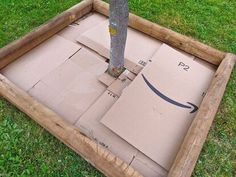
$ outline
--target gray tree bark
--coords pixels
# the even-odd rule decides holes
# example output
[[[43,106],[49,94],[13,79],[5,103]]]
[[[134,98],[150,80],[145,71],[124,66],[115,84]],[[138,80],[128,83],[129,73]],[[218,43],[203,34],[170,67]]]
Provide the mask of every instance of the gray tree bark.
[[[128,19],[129,13],[128,4],[128,0],[110,0],[110,5],[109,28],[111,40],[110,59],[109,67],[108,69],[108,73],[115,77],[119,76],[123,70],[124,66],[124,57],[125,47],[127,35]]]

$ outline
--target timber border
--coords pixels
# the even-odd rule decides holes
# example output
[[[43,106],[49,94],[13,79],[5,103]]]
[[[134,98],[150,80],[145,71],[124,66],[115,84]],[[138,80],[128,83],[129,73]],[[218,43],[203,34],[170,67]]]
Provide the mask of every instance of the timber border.
[[[180,149],[168,174],[168,177],[190,177],[192,173],[206,138],[219,106],[236,60],[236,55],[220,51],[193,39],[156,24],[130,13],[129,16],[129,26],[156,39],[182,50],[201,59],[213,64],[218,67],[207,93],[203,100],[197,113],[185,137]],[[80,155],[106,176],[119,177],[140,177],[143,175],[127,164],[118,157],[92,140],[80,133],[79,129],[63,120],[60,116],[19,88],[0,73],[0,95],[6,99],[30,117],[53,135]],[[0,49],[0,70],[4,67],[49,38],[73,22],[92,11],[95,11],[106,16],[109,14],[109,5],[101,0],[84,0],[31,32],[19,39]]]

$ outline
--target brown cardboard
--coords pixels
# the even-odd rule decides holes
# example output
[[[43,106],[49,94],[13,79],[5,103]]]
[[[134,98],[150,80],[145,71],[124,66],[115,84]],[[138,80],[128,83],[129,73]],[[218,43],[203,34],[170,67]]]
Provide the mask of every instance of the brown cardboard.
[[[77,80],[77,78],[81,78],[81,74],[85,74],[84,77],[85,81],[86,80],[86,76],[89,78],[95,78],[102,74],[106,70],[108,65],[103,59],[103,58],[96,54],[92,51],[85,48],[81,48],[81,50],[80,50],[68,60],[66,61],[60,66],[46,76],[42,79],[44,83],[59,91],[60,92],[66,89],[71,85],[69,84],[75,84],[75,80]]]
[[[135,64],[135,63],[129,60],[125,60],[124,63],[124,67],[131,72],[135,74],[138,74],[143,68],[143,66],[138,65],[140,64]]]
[[[136,75],[128,70],[126,69],[119,77],[120,80],[123,80],[127,78],[132,81],[135,79]]]
[[[137,153],[131,164],[132,167],[139,170],[139,172],[145,176],[150,177],[166,177],[168,172],[163,168],[159,165],[146,156],[140,152],[137,152]]]
[[[100,76],[99,77],[99,81],[106,85],[107,86],[109,86],[117,79],[115,78],[106,72],[104,73]]]
[[[130,81],[126,76],[125,78],[121,80],[122,79],[117,79],[106,89],[110,91],[119,97],[122,93],[125,88],[131,83],[131,79]]]
[[[105,72],[108,64],[102,60],[100,56],[87,49],[83,48],[56,69],[43,78],[42,80],[49,88],[57,91],[60,98],[60,102],[56,103],[52,106],[56,112],[62,116],[71,123],[74,123],[104,91],[105,91],[106,87],[98,81],[98,76]]]
[[[45,104],[53,110],[64,118],[70,123],[74,123],[81,114],[88,109],[88,108],[105,90],[104,86],[98,82],[97,77],[93,74],[86,71],[78,66],[70,60],[68,60],[55,70],[46,76],[38,83],[31,89],[29,93]]]
[[[78,66],[91,73],[97,76],[99,76],[107,70],[108,66],[108,64],[104,58],[100,56],[96,53],[89,49],[87,49],[84,47],[70,59],[78,65],[76,66]]]
[[[83,68],[77,65],[76,65],[71,59],[66,61],[58,67],[42,78],[42,81],[48,86],[59,93],[61,93],[67,89],[68,89],[69,86],[74,84],[78,76],[83,72],[84,72]]]
[[[73,23],[79,25],[81,29],[81,33],[82,31],[84,32],[98,24],[105,21],[106,19],[107,21],[107,17],[99,13],[93,12],[92,12],[88,14]]]
[[[131,61],[143,67],[143,66],[148,59],[150,59],[157,49],[161,46],[160,42],[148,36],[130,28],[128,28],[127,43],[126,42],[125,57],[126,59]],[[93,28],[87,31],[83,34],[77,38],[77,41],[94,50],[103,56],[107,58],[109,58],[110,43],[110,36],[108,30],[108,20],[106,20],[106,21],[97,25]]]
[[[91,138],[96,140],[98,143],[107,148],[117,156],[124,160],[125,162],[130,163],[133,157],[137,152],[137,150],[133,147],[102,124],[101,125],[100,121],[103,116],[110,108],[116,101],[119,98],[108,90],[101,95],[97,100],[79,119],[76,123],[75,125],[78,126],[81,131],[85,134]]]
[[[39,101],[47,106],[51,109],[55,111],[56,104],[57,104],[61,101],[61,97],[59,95],[60,93],[52,88],[51,88],[43,82],[41,81],[38,82],[38,83],[31,88],[28,92],[28,93]]]
[[[86,71],[82,71],[76,78],[73,83],[67,89],[63,94],[63,98],[62,102],[58,104],[57,108],[58,112],[62,112],[60,113],[70,121],[68,122],[74,123],[93,103],[105,90],[105,86],[98,81],[97,77]]]
[[[68,26],[64,29],[58,33],[58,35],[66,39],[71,41],[72,42],[77,43],[76,39],[80,34],[81,33],[80,30],[81,32],[80,28],[76,27],[79,25],[70,25]]]
[[[70,25],[58,33],[61,37],[65,37],[64,38],[73,42],[77,43],[76,38],[91,28],[106,20],[107,18],[104,16],[100,14],[96,13],[92,13],[87,16],[85,16],[86,18],[81,19]]]
[[[56,35],[40,45],[30,51],[0,71],[6,76],[6,77],[16,84],[21,88],[25,90],[29,90],[32,87],[44,76],[64,62],[66,60],[82,47],[73,43],[57,35]]]
[[[73,123],[77,120],[79,116],[83,114],[92,104],[106,89],[106,88],[103,84],[98,81],[98,76],[104,73],[108,65],[103,58],[88,49],[82,48],[75,54],[71,58],[66,60],[62,64],[46,75],[36,84],[29,90],[29,93],[36,98],[41,102],[45,104],[68,121],[68,122]]]
[[[152,62],[148,63],[146,67],[141,72],[134,80],[123,92],[121,96],[118,100],[106,114],[101,121],[105,125],[154,161],[166,169],[169,169],[178,151],[184,137],[196,113],[190,113],[194,109],[188,102],[199,106],[210,82],[213,76],[214,72],[206,67],[194,61],[192,57],[189,57],[181,53],[166,45],[163,45],[152,58]],[[184,108],[173,104],[165,100],[152,91],[148,85],[146,84],[142,75],[160,92],[178,103],[189,106],[189,108]],[[179,66],[180,62],[184,63],[184,66]],[[186,72],[185,69],[189,67]]]
[[[131,164],[134,168],[139,170],[144,176],[158,176],[166,176],[167,172],[161,167],[157,164],[141,153],[139,152],[133,147],[102,124],[101,125],[100,121],[103,116],[110,108],[114,104],[118,98],[117,96],[107,90],[104,93],[78,120],[75,125],[79,128],[81,132],[85,134],[89,137],[96,140],[99,144],[107,148],[117,156],[124,160],[126,162]]]
[[[217,70],[217,66],[210,63],[204,60],[200,59],[196,57],[194,57],[193,61],[194,59],[194,61],[199,63],[199,64],[203,65],[209,69],[215,72]]]

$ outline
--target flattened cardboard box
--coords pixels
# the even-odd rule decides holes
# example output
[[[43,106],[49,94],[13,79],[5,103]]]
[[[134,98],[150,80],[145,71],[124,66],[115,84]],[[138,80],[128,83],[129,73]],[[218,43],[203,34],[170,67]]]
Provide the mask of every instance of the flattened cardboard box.
[[[102,123],[139,150],[166,169],[169,170],[174,159],[178,151],[184,137],[193,119],[206,91],[213,76],[214,71],[194,61],[192,57],[185,55],[166,45],[163,45],[152,58],[152,62],[149,63],[134,80],[123,92],[121,96],[108,112],[106,114],[101,121]]]

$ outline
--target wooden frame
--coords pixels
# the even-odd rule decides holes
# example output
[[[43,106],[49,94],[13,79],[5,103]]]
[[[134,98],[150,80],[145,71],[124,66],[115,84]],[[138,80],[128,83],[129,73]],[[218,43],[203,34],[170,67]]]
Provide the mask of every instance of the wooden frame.
[[[228,81],[236,59],[236,55],[223,52],[201,43],[195,40],[153,23],[146,20],[133,14],[130,14],[129,22],[129,26],[153,37],[175,47],[218,66],[217,70],[206,95],[203,100],[196,116],[190,127],[168,175],[168,177],[187,177],[191,175],[203,145],[224,93],[226,85]],[[11,82],[4,76],[0,74],[0,94],[10,102],[16,106],[52,134],[88,161],[107,176],[122,177],[139,177],[143,176],[137,171],[107,150],[79,132],[78,128],[64,121],[61,117],[26,93]],[[98,0],[85,0],[70,9],[23,37],[0,49],[0,69],[1,69],[50,37],[77,19],[93,10],[102,14],[108,15],[108,4]]]

